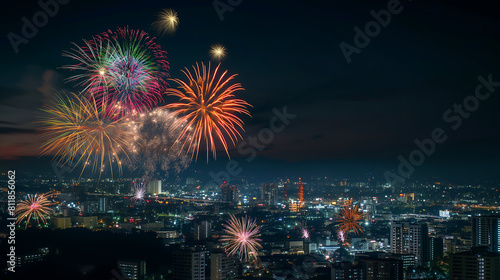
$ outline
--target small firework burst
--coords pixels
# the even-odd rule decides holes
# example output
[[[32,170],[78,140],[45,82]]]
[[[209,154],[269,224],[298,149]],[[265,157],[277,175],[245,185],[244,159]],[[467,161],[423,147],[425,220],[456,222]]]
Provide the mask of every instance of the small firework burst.
[[[145,182],[137,182],[134,187],[134,191],[132,199],[136,204],[140,203],[145,201],[146,191],[146,189]]]
[[[153,25],[158,31],[161,35],[164,35],[170,33],[174,33],[176,30],[179,23],[179,19],[178,17],[177,12],[172,9],[164,9],[158,14],[157,19],[153,24]]]
[[[353,205],[349,204],[340,209],[340,214],[336,215],[337,217],[336,221],[338,224],[339,230],[345,234],[348,234],[351,230],[355,235],[363,233],[363,227],[359,223],[363,217],[363,213],[359,210],[359,204]]]
[[[197,64],[193,67],[194,71],[194,75],[187,69],[183,72],[188,79],[187,83],[177,78],[172,80],[179,85],[178,89],[172,88],[167,89],[167,94],[174,96],[179,98],[179,102],[168,104],[165,108],[172,109],[175,116],[179,116],[178,126],[184,125],[179,137],[179,141],[183,143],[181,147],[197,159],[200,146],[203,139],[207,153],[207,161],[208,161],[210,150],[216,159],[217,144],[222,145],[229,158],[227,138],[235,145],[236,142],[241,136],[239,129],[243,130],[243,122],[236,114],[245,114],[250,116],[250,112],[246,109],[250,105],[244,100],[235,98],[235,92],[244,90],[239,83],[230,84],[230,82],[236,75],[226,78],[227,70],[219,77],[217,77],[220,63],[212,74],[210,63],[207,68],[202,62],[201,67]]]
[[[212,46],[209,52],[210,54],[211,59],[215,61],[219,61],[223,59],[226,55],[226,49],[223,45],[219,44],[217,44]]]
[[[303,222],[299,224],[299,228],[301,233],[301,238],[306,239],[304,240],[309,240],[310,238],[310,232],[307,225],[307,222],[303,221],[305,222]]]
[[[20,223],[26,219],[26,229],[30,222],[31,219],[35,220],[39,224],[41,222],[45,224],[46,220],[45,216],[51,215],[52,211],[49,207],[51,204],[47,197],[50,196],[50,193],[39,195],[28,195],[27,199],[18,203],[15,212],[17,216],[17,220],[16,223]]]
[[[345,244],[345,233],[343,231],[339,230],[337,233],[338,239],[341,243],[341,244]]]
[[[229,255],[234,255],[238,254],[240,259],[246,261],[253,255],[257,255],[258,250],[261,248],[259,236],[260,227],[256,225],[256,220],[245,217],[238,219],[234,215],[230,215],[230,218],[224,226],[225,235],[221,236],[221,240],[224,244],[224,250]]]

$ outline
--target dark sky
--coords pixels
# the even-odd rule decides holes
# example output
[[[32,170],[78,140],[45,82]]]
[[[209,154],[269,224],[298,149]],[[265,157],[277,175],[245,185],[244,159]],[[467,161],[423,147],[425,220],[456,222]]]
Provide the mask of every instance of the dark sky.
[[[60,53],[71,48],[71,42],[79,43],[109,29],[127,26],[157,35],[151,25],[161,8],[174,8],[179,15],[180,24],[175,34],[159,38],[158,42],[168,54],[172,77],[182,78],[180,70],[197,62],[209,60],[208,51],[213,43],[222,43],[229,52],[221,66],[238,75],[237,79],[247,90],[239,96],[253,105],[251,118],[245,117],[244,140],[269,126],[273,108],[281,110],[285,105],[289,113],[297,115],[283,131],[275,134],[273,139],[246,168],[246,172],[285,172],[318,175],[347,172],[363,174],[397,168],[399,155],[406,157],[415,147],[414,140],[430,137],[433,129],[442,127],[448,137],[416,172],[425,175],[457,177],[467,179],[498,178],[500,147],[500,99],[493,93],[454,131],[442,115],[456,103],[461,104],[466,97],[474,94],[479,75],[500,81],[500,24],[497,6],[488,1],[401,1],[402,12],[392,15],[390,23],[380,31],[360,53],[351,55],[351,63],[347,62],[339,46],[342,41],[353,45],[354,27],[364,28],[373,18],[369,11],[387,9],[388,1],[264,1],[244,0],[231,11],[225,12],[221,21],[212,1],[73,1],[59,7],[59,12],[15,53],[7,37],[9,31],[21,35],[22,17],[32,18],[41,9],[36,0],[12,2],[2,10],[0,98],[0,156],[2,167],[28,163],[32,166],[46,164],[47,159],[35,158],[41,142],[35,130],[38,110],[54,90],[75,90],[72,84],[63,82],[69,73],[59,67],[71,62]],[[221,152],[218,162],[199,160],[195,165],[208,170],[217,169],[227,161]],[[231,157],[243,163],[248,156],[232,150]]]

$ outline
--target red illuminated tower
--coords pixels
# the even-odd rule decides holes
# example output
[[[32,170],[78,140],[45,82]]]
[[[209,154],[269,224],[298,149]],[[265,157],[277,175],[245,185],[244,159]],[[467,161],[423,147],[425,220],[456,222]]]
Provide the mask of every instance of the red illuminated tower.
[[[303,207],[304,199],[303,201],[304,197],[303,195],[304,195],[303,191],[304,193],[303,184],[301,182],[301,178],[299,178],[298,194],[299,204],[299,208],[302,208]]]

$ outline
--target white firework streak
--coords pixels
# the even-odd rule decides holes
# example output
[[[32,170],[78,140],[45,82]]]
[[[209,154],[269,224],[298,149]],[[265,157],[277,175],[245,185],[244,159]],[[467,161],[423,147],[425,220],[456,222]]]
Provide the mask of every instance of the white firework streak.
[[[142,183],[138,183],[134,188],[133,198],[132,196],[132,198],[135,203],[139,203],[145,201],[146,189],[145,184],[144,182],[140,182]]]
[[[226,235],[221,236],[221,241],[225,244],[224,247],[225,252],[229,255],[234,255],[238,254],[240,259],[246,261],[249,259],[249,255],[253,254],[257,255],[258,249],[262,248],[259,242],[262,241],[259,237],[260,227],[256,225],[255,219],[244,217],[237,219],[234,215],[230,215],[230,218],[224,226],[225,227],[224,231]]]

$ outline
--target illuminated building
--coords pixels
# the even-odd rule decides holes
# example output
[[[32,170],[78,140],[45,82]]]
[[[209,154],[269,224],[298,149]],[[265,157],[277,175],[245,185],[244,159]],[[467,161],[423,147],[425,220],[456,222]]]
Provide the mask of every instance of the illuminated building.
[[[428,228],[426,223],[418,223],[414,221],[394,221],[391,226],[391,253],[400,254],[411,254],[415,255],[416,262],[417,266],[422,265],[427,265],[429,255],[428,250]]]
[[[55,227],[59,229],[63,229],[70,228],[71,226],[71,218],[69,217],[52,217],[51,220]]]
[[[128,280],[136,280],[143,279],[146,274],[146,261],[144,260],[118,260],[118,269],[122,275],[123,279]]]
[[[194,239],[198,241],[205,240],[210,237],[211,237],[211,223],[207,221],[196,221],[194,227]]]
[[[302,208],[304,205],[304,187],[302,183],[301,182],[301,178],[299,178],[298,195],[299,204],[299,208]]]
[[[449,275],[451,280],[466,280],[470,279],[487,280],[496,280],[500,279],[500,253],[487,252],[487,248],[483,247],[476,247],[470,251],[458,253],[450,255],[450,273]]]
[[[221,185],[221,201],[236,203],[238,199],[238,190],[236,186],[231,186],[225,182]]]
[[[472,218],[472,247],[488,247],[490,252],[500,252],[500,241],[499,243],[500,235],[500,216],[476,216]]]
[[[205,271],[205,251],[186,250],[174,252],[173,278],[175,280],[206,280]]]
[[[210,257],[211,267],[211,280],[222,280],[233,279],[237,276],[238,268],[237,258],[234,256],[229,256],[222,250],[218,250],[211,253]]]
[[[162,185],[161,180],[153,180],[148,183],[148,193],[155,195],[157,195],[161,193],[162,189]]]

